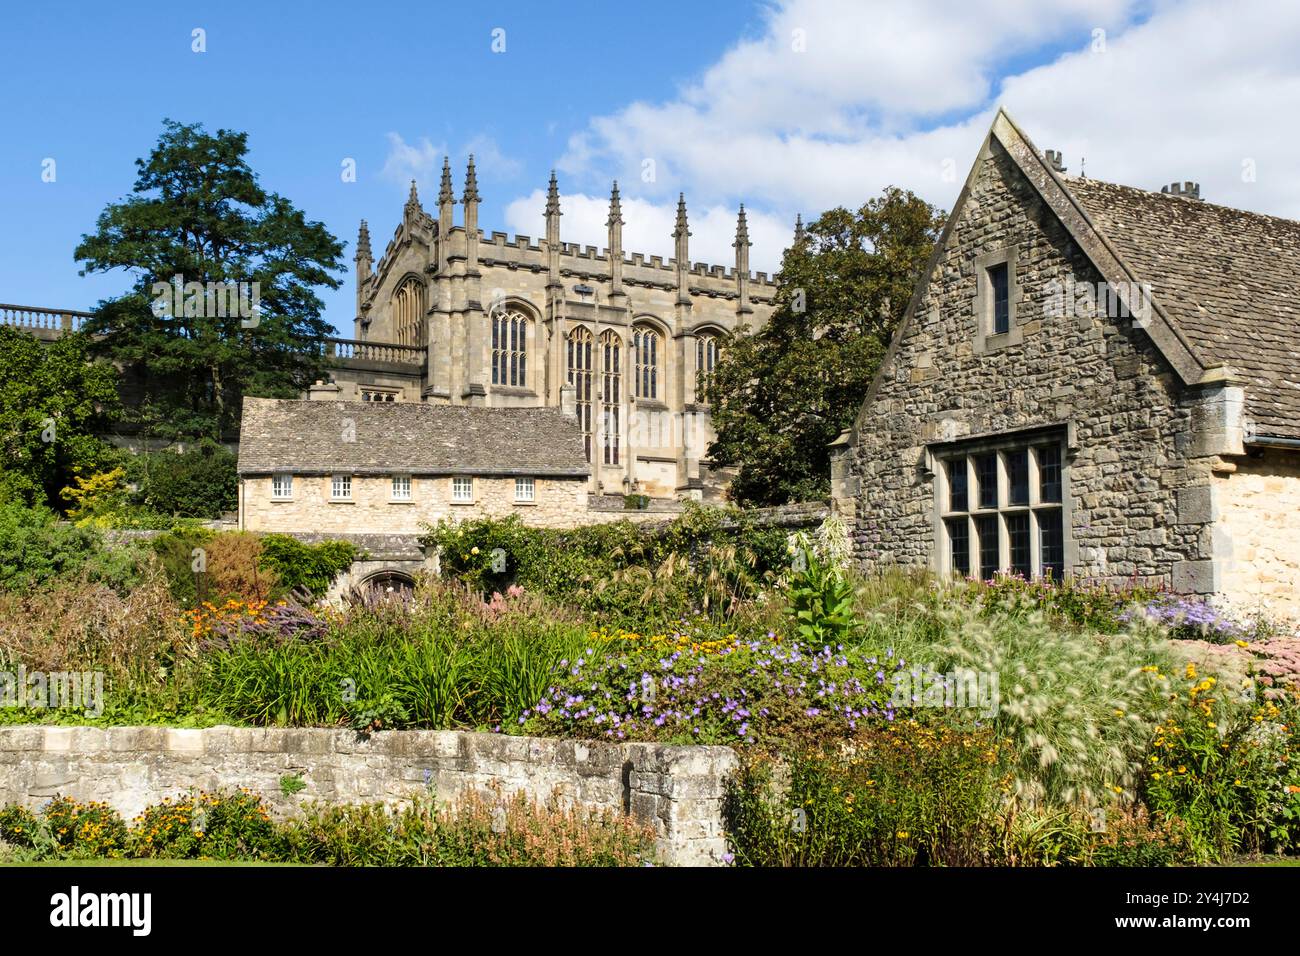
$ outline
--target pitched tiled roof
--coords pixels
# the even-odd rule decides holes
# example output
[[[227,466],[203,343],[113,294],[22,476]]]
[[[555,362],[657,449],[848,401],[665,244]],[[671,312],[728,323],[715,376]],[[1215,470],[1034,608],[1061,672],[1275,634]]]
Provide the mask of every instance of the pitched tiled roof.
[[[1209,364],[1225,363],[1246,379],[1246,414],[1260,435],[1300,438],[1300,222],[1238,210],[1189,198],[1069,176],[1063,182],[1098,229],[1151,290],[1152,297],[1181,330],[1197,354]]]
[[[237,471],[242,475],[277,472],[383,474],[397,472],[428,475],[470,474],[584,478],[589,473],[580,426],[553,408],[491,408],[433,405],[422,403],[380,403],[244,398]]]

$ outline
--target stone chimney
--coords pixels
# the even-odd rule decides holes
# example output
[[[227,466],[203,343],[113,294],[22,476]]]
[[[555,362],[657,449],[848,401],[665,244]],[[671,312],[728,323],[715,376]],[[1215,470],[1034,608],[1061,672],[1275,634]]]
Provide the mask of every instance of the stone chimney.
[[[1050,168],[1059,174],[1064,174],[1066,171],[1061,152],[1058,150],[1049,149],[1044,151],[1044,156]]]
[[[1160,193],[1171,195],[1197,200],[1201,199],[1200,192],[1200,184],[1189,181],[1183,182],[1175,182],[1169,185],[1163,186]]]
[[[321,380],[316,380],[314,384],[309,388],[309,399],[313,401],[335,401],[339,400],[340,387],[336,384],[332,382],[325,382]]]
[[[578,423],[576,388],[573,384],[565,384],[560,387],[560,411],[563,416],[574,423]]]

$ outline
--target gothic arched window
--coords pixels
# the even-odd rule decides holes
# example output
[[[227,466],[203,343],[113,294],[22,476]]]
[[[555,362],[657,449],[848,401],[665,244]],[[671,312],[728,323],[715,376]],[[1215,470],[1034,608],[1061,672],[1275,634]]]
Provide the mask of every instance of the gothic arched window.
[[[578,417],[584,436],[584,443],[587,460],[591,459],[593,368],[593,336],[590,330],[580,326],[571,331],[567,338],[567,382],[575,387]]]
[[[424,344],[425,288],[423,282],[413,277],[403,283],[394,294],[392,302],[392,323],[394,339],[398,344],[419,346]]]
[[[515,309],[492,312],[492,384],[523,387],[527,385],[527,340],[529,321],[525,315]]]
[[[635,395],[639,398],[654,399],[658,398],[660,356],[662,351],[662,337],[658,331],[647,326],[636,326],[633,331],[633,350],[635,363],[634,378]]]
[[[600,392],[602,429],[603,463],[607,465],[618,465],[620,458],[620,416],[622,360],[622,340],[618,333],[612,330],[607,330],[601,334],[601,387]]]
[[[703,402],[707,401],[707,389],[712,380],[713,374],[720,356],[720,344],[719,337],[710,331],[699,335],[696,340],[696,366],[698,375],[697,394],[697,400]]]

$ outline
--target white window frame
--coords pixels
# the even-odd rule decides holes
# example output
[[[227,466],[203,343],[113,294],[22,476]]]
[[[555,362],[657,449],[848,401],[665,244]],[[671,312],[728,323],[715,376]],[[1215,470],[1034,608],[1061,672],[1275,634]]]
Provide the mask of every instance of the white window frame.
[[[411,475],[392,475],[390,488],[391,500],[395,502],[410,502],[413,498],[413,480]]]
[[[474,500],[474,478],[470,476],[456,476],[451,479],[451,500],[453,504],[472,504]],[[461,489],[465,489],[464,494]]]
[[[289,473],[272,474],[271,494],[272,500],[283,501],[293,500],[293,475]]]
[[[533,504],[536,500],[536,494],[535,479],[532,477],[515,477],[515,490],[514,499],[516,503],[527,504]]]
[[[353,475],[340,473],[331,475],[330,482],[330,501],[353,501]],[[344,493],[340,493],[341,487]]]
[[[984,578],[1012,573],[1009,520],[1024,514],[1029,520],[1029,578],[1040,579],[1044,576],[1042,521],[1059,514],[1061,527],[1059,579],[1068,576],[1072,570],[1067,444],[1065,435],[1057,433],[1005,436],[934,451],[936,552],[934,558],[935,568],[945,577],[959,573],[952,559],[953,522],[965,522],[968,551],[967,561],[970,575]],[[1040,453],[1047,448],[1056,448],[1058,457],[1060,501],[1044,501],[1041,496]],[[994,456],[997,495],[994,507],[980,507],[976,460],[987,455]],[[998,539],[997,569],[992,573],[982,566],[979,529],[980,518],[995,517]],[[1020,504],[1011,504],[1010,457],[1023,451],[1027,453],[1028,501]],[[952,509],[950,466],[964,469],[966,488],[966,509]]]

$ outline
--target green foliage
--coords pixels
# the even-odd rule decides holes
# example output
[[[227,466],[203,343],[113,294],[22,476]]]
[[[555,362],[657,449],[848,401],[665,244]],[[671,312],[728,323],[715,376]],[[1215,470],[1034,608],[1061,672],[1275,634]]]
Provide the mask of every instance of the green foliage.
[[[989,860],[998,829],[1000,796],[998,744],[990,732],[945,723],[904,720],[859,734],[849,747],[802,749],[775,763],[765,759],[746,762],[725,803],[730,842],[738,864],[761,866],[854,866],[979,865]]]
[[[140,858],[246,860],[270,860],[280,857],[281,838],[263,805],[261,798],[246,790],[230,791],[219,790],[211,793],[198,791],[184,797],[167,798],[146,808],[133,822],[130,830],[128,855]]]
[[[440,548],[442,573],[482,591],[504,591],[511,583],[604,617],[612,624],[651,627],[698,613],[725,618],[789,565],[786,540],[782,529],[758,527],[741,511],[691,506],[673,521],[648,526],[626,521],[561,530],[527,528],[516,517],[440,523],[425,537],[424,544]]]
[[[280,779],[280,785],[281,793],[285,796],[292,796],[300,792],[306,788],[307,784],[300,774],[283,775]]]
[[[1086,812],[1079,807],[1011,808],[1007,814],[994,862],[1000,865],[1025,867],[1088,866],[1113,867],[1164,867],[1194,862],[1185,829],[1177,818],[1153,818],[1144,807],[1110,807]]]
[[[577,657],[589,638],[584,628],[525,598],[511,599],[492,612],[474,595],[445,586],[419,591],[409,607],[397,605],[381,612],[357,611],[334,624],[324,639],[242,640],[207,657],[202,696],[210,708],[258,725],[349,725],[363,732],[410,727],[433,728],[498,726],[541,698],[560,661]]]
[[[216,535],[215,531],[195,525],[182,525],[151,539],[151,546],[161,563],[167,578],[172,597],[181,605],[192,606],[198,598],[199,579],[196,575],[195,567],[196,551],[205,549]]]
[[[441,807],[427,799],[395,812],[379,804],[343,807],[309,806],[302,818],[285,825],[288,857],[297,861],[342,866],[517,866],[584,867],[639,866],[654,859],[653,829],[624,815],[563,808],[556,801],[533,801],[521,792],[509,798],[486,798],[470,792]]]
[[[237,490],[236,455],[206,438],[196,445],[189,445],[183,452],[167,451],[139,455],[131,458],[127,465],[127,478],[136,488],[131,497],[132,503],[148,512],[185,517],[215,519],[237,507]]]
[[[800,570],[795,571],[791,578],[788,591],[788,600],[796,631],[801,639],[815,647],[834,645],[853,640],[860,628],[854,609],[854,588],[848,579],[831,563],[822,559],[815,551],[804,547],[799,553],[802,559]]]
[[[1221,861],[1235,851],[1295,852],[1300,846],[1300,706],[1292,699],[1280,705],[1268,700],[1256,706],[1242,706],[1218,692],[1218,681],[1212,677],[1199,678],[1194,665],[1188,665],[1185,682],[1174,696],[1175,709],[1156,730],[1145,765],[1140,795],[1153,813],[1183,821],[1196,856],[1203,861]]]
[[[853,421],[929,257],[944,220],[943,214],[911,193],[892,187],[854,212],[841,208],[830,210],[809,226],[806,238],[786,250],[778,277],[777,306],[767,325],[753,335],[742,332],[728,339],[707,391],[717,435],[708,452],[716,464],[740,466],[729,490],[735,500],[760,504],[824,498],[829,495],[829,445]]]
[[[68,334],[48,343],[10,326],[0,326],[0,500],[17,499],[29,505],[62,508],[60,493],[78,475],[85,476],[111,468],[117,453],[98,436],[104,431],[118,406],[117,373],[112,364],[89,361],[91,339],[84,333]]]
[[[1028,614],[1036,611],[1071,627],[1098,631],[1104,633],[1116,633],[1125,629],[1129,615],[1125,613],[1134,605],[1147,604],[1163,593],[1157,588],[1133,582],[1121,587],[1106,585],[1071,577],[1059,582],[1040,580],[1031,581],[1017,575],[999,575],[989,581],[971,585],[967,593],[978,596],[987,610],[997,609],[1011,613]]]
[[[102,210],[93,234],[84,236],[74,254],[86,273],[127,269],[136,277],[133,287],[123,295],[100,303],[85,329],[99,339],[97,351],[121,364],[139,385],[147,400],[130,415],[133,425],[149,433],[171,437],[204,435],[218,440],[236,430],[243,394],[295,397],[320,375],[324,365],[321,343],[330,330],[314,287],[338,288],[342,246],[319,222],[311,222],[286,199],[263,189],[247,162],[247,134],[224,130],[209,135],[201,125],[164,120],[164,130],[148,158],[135,161],[139,172],[131,196]],[[257,283],[261,308],[255,326],[199,297],[159,315],[155,283],[172,283],[175,276],[191,283]]]
[[[130,547],[108,548],[97,531],[60,522],[55,514],[42,507],[28,508],[17,502],[0,502],[0,590],[23,591],[51,587],[63,579],[82,575],[92,582],[104,583],[120,592],[124,592],[140,581],[142,553]]]
[[[68,797],[57,796],[42,808],[41,817],[60,854],[76,857],[98,857],[119,858],[126,854],[128,839],[128,829],[118,813],[106,804],[98,802],[81,803]]]
[[[283,588],[290,591],[301,589],[318,596],[324,594],[339,574],[349,569],[358,556],[358,548],[348,541],[327,541],[316,544],[306,544],[290,536],[273,534],[261,538],[261,566],[274,572]]]
[[[959,590],[957,599],[942,602],[933,613],[934,636],[928,647],[903,647],[914,662],[932,666],[942,674],[959,667],[996,677],[1000,704],[994,724],[1000,735],[1013,743],[1019,760],[1014,776],[1016,797],[1028,802],[1048,800],[1097,806],[1117,788],[1131,792],[1146,742],[1165,711],[1163,676],[1171,667],[1172,653],[1160,630],[1136,620],[1121,635],[1064,632],[1041,613],[971,608]]]
[[[0,806],[0,840],[11,845],[27,848],[35,847],[39,839],[41,823],[35,814],[23,806],[12,804]]]

